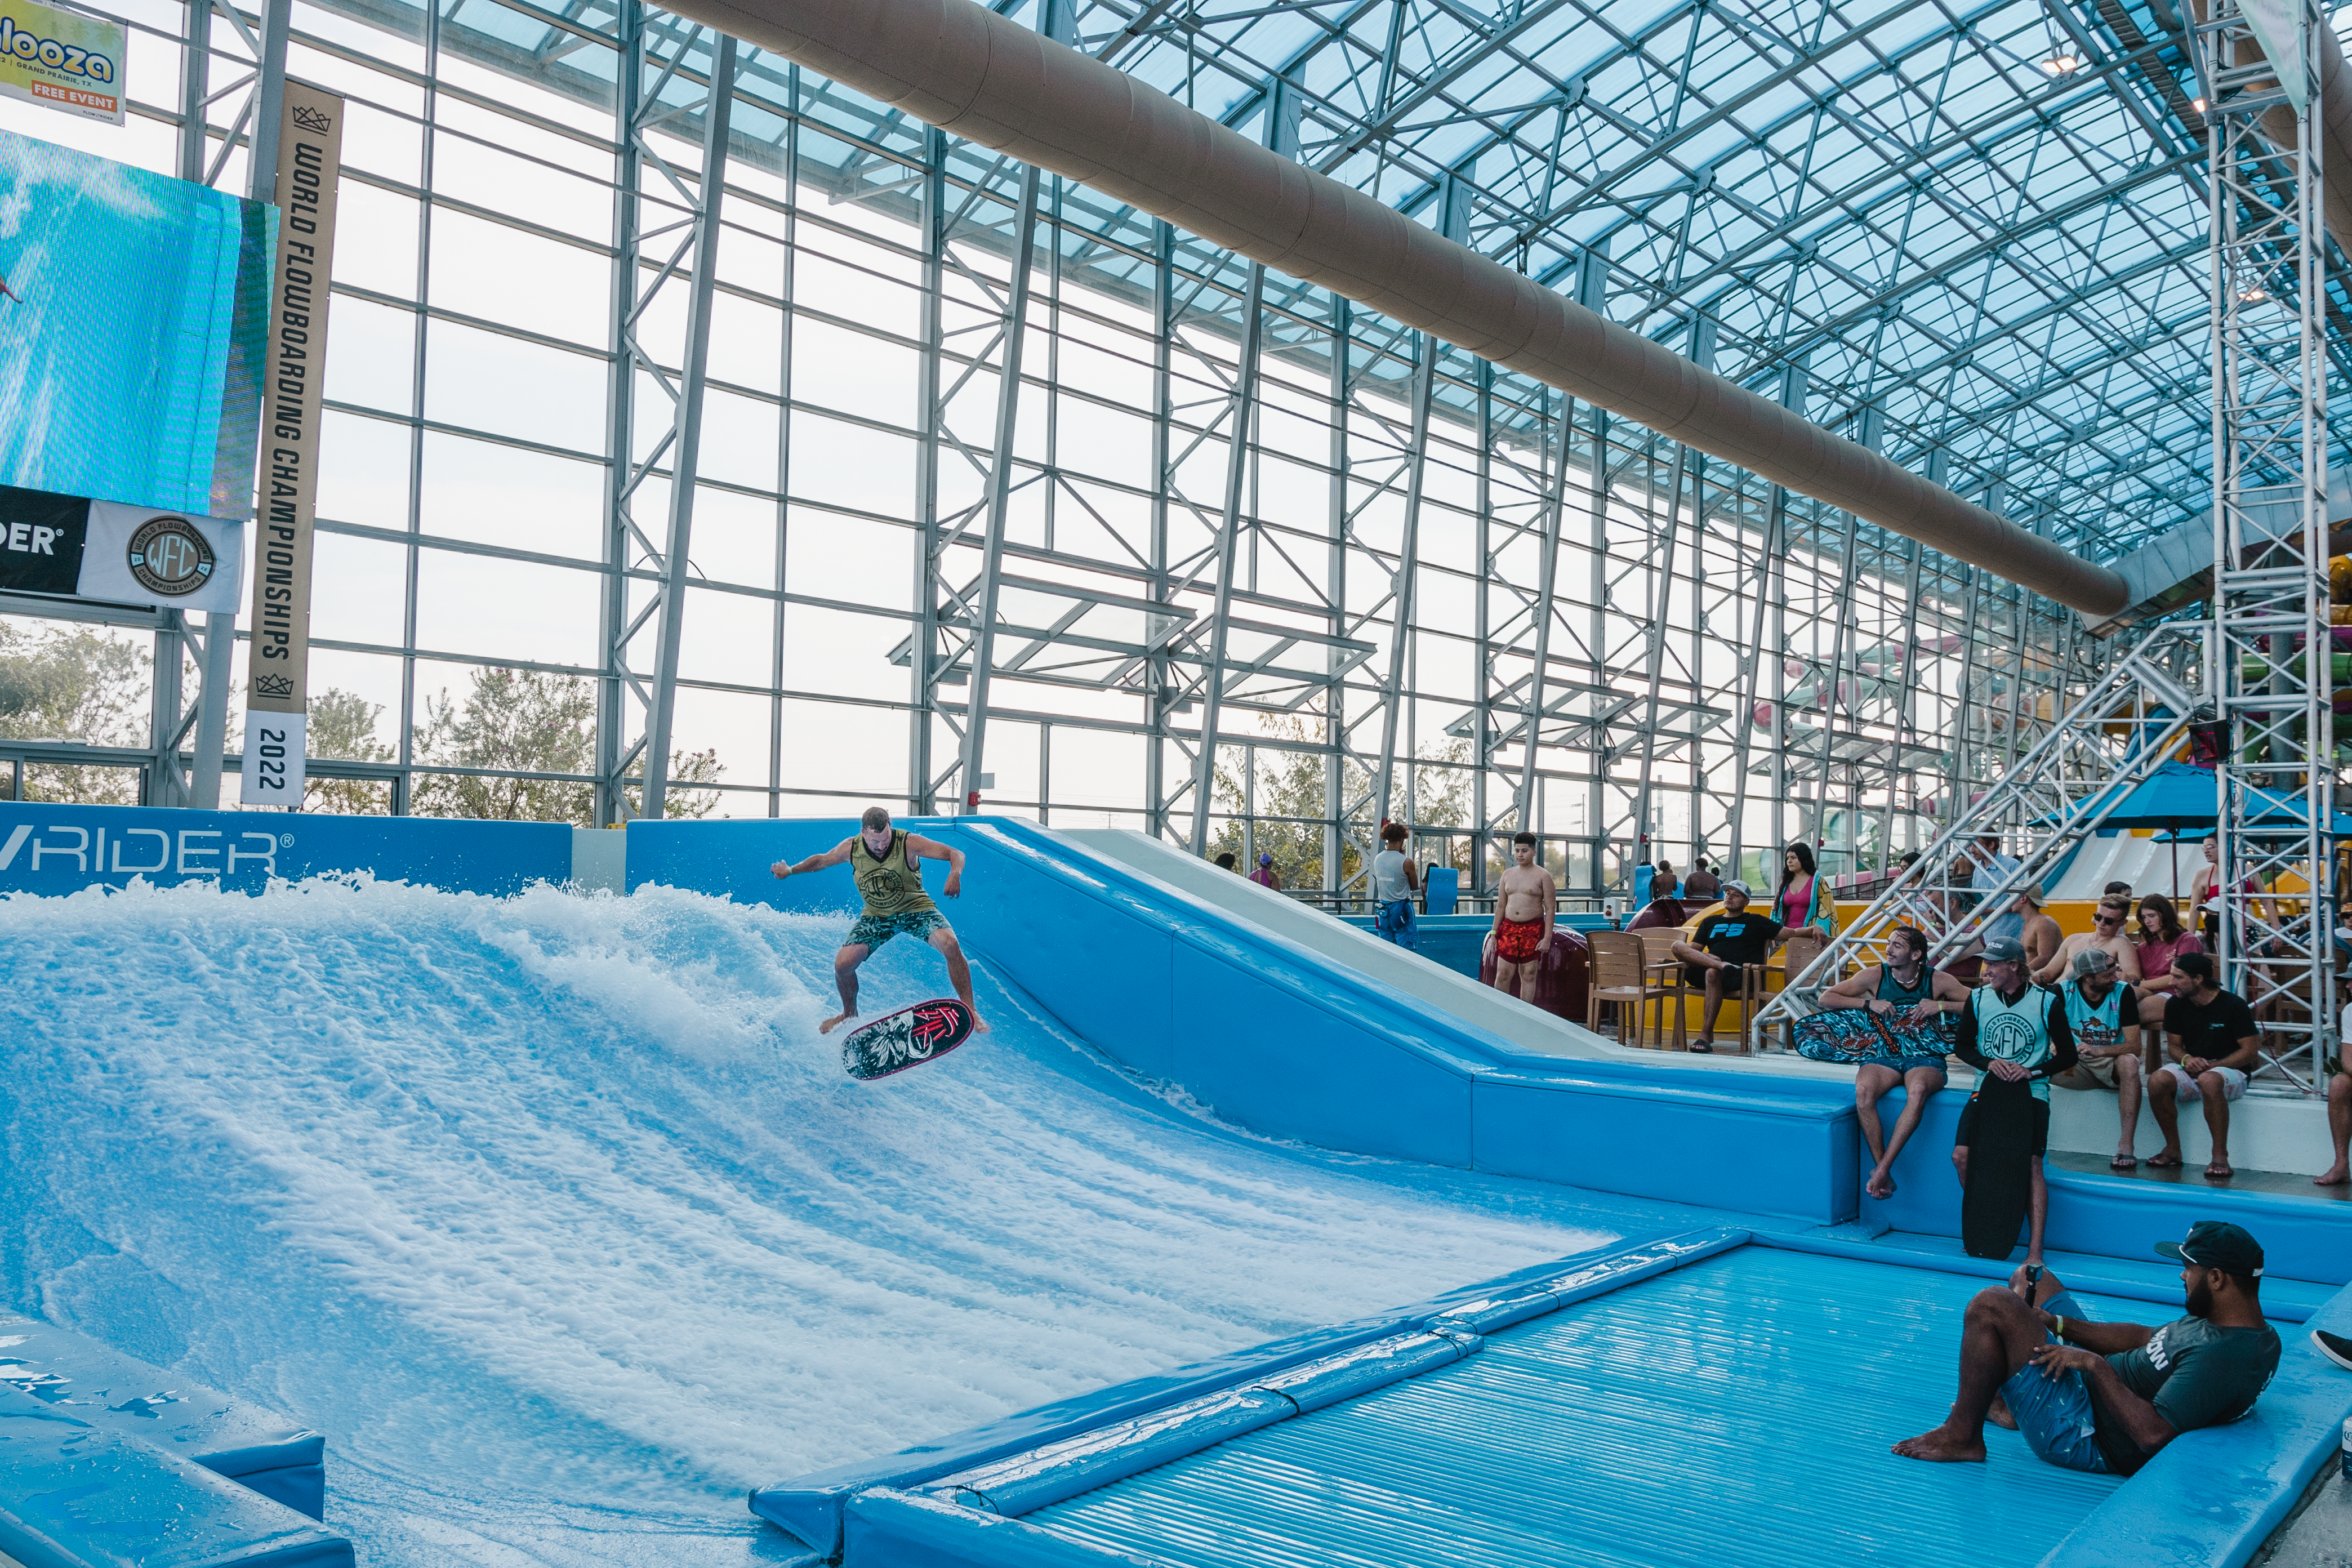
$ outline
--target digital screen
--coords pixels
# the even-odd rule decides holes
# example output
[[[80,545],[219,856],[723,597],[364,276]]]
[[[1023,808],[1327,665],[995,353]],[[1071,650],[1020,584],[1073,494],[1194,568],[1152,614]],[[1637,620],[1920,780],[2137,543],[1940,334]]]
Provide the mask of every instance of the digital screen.
[[[277,215],[268,205],[0,131],[0,485],[230,519],[250,515]]]

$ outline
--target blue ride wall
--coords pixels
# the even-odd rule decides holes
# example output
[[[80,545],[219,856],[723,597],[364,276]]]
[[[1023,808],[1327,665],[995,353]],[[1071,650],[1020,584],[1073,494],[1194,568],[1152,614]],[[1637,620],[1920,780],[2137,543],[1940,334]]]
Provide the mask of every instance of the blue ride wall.
[[[0,889],[55,896],[95,885],[124,887],[139,877],[157,885],[211,880],[232,891],[258,892],[272,878],[296,879],[327,873],[368,871],[377,878],[497,895],[513,893],[537,880],[562,882],[572,875],[572,828],[565,825],[133,807],[0,803]]]
[[[1180,1084],[1223,1116],[1262,1131],[1324,1145],[1713,1207],[1724,1205],[1727,1173],[1744,1212],[1942,1237],[1958,1235],[1958,1193],[1945,1161],[1964,1094],[1938,1095],[1898,1169],[1903,1188],[1886,1204],[1861,1195],[1859,1139],[1843,1083],[1540,1056],[1391,993],[1373,977],[1301,948],[1016,818],[926,819],[915,825],[971,858],[972,897],[946,906],[968,942],[1097,1048],[1145,1076]],[[496,896],[572,877],[579,833],[562,825],[0,803],[0,890],[59,895],[94,885],[212,881],[229,890],[257,892],[270,880],[346,871]],[[2340,1285],[2352,1276],[2352,1216],[2333,1206],[2252,1193],[2221,1194],[2053,1171],[2052,1248],[2142,1258],[2197,1213],[2230,1213],[2263,1237],[2273,1276]],[[626,832],[626,886],[659,882],[780,908],[850,914],[857,900],[845,873],[778,882],[768,864],[827,849],[856,829],[850,819],[634,823]],[[1900,1090],[1883,1108],[1890,1126],[1901,1109]]]
[[[1369,976],[1239,921],[1153,879],[1097,858],[1017,818],[925,820],[908,825],[961,848],[969,858],[969,896],[944,905],[970,950],[1001,968],[1087,1042],[1143,1076],[1173,1083],[1242,1126],[1328,1147],[1691,1204],[1721,1204],[1724,1169],[1738,1170],[1743,1209],[1822,1224],[1854,1215],[1860,1167],[1849,1091],[1838,1085],[1724,1073],[1679,1073],[1537,1054],[1395,994]],[[856,895],[842,873],[778,882],[768,866],[829,849],[856,828],[845,820],[631,824],[626,884],[666,883],[786,909],[848,912]]]

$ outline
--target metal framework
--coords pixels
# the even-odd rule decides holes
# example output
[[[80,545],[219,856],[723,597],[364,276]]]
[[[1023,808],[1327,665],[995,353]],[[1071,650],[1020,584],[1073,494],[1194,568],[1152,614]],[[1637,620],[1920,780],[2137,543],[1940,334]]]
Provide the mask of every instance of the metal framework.
[[[2309,1091],[2325,1084],[2321,1065],[2336,1036],[2333,695],[2336,639],[2328,611],[2327,447],[2317,36],[2328,14],[2307,0],[2280,10],[2289,36],[2265,37],[2238,0],[2221,0],[2199,30],[2211,163],[2214,536],[2214,617],[2207,686],[2217,696],[2221,950],[2227,985],[2270,1012],[2263,1069]],[[2294,110],[2294,146],[2281,149],[2263,133],[2262,116],[2284,101]]]
[[[2046,603],[1134,214],[1088,190],[1012,166],[753,50],[740,50],[633,0],[331,0],[299,14],[287,68],[352,95],[351,245],[339,256],[315,682],[381,710],[375,736],[312,769],[395,811],[436,775],[576,789],[587,821],[682,808],[780,815],[885,802],[1132,826],[1201,847],[1277,852],[1286,878],[1343,894],[1383,815],[1408,822],[1483,889],[1502,834],[1530,827],[1573,892],[1622,898],[1634,858],[1733,851],[1752,878],[1801,835],[1840,872],[1931,839],[1937,818],[2011,773],[2115,657]],[[2158,0],[2050,10],[2007,4],[1944,11],[1538,0],[1482,11],[1440,0],[1003,0],[1004,9],[1930,474],[2098,552],[2121,552],[2206,506],[2208,138],[2186,25]],[[451,752],[425,721],[500,666],[593,693],[587,752]],[[232,169],[240,112],[192,67],[174,102],[134,112]],[[2309,288],[2327,353],[2341,347],[2342,281],[2331,271]],[[178,706],[143,739],[158,779],[183,750]],[[673,753],[707,752],[722,771],[684,788],[664,776]]]

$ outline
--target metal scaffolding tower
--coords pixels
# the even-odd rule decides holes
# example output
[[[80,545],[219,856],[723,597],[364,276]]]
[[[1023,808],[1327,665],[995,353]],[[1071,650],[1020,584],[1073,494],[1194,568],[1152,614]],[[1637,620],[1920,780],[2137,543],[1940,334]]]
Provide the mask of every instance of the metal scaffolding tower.
[[[738,47],[736,39],[650,12],[637,0],[621,0],[619,108],[624,178],[616,213],[613,336],[614,356],[608,394],[611,451],[608,560],[617,569],[607,579],[602,616],[607,668],[599,701],[597,816],[602,825],[663,816],[676,715],[678,662],[685,622],[714,296]],[[665,296],[674,290],[686,295],[684,331],[673,357],[653,330]],[[699,143],[700,165],[690,178],[676,167],[663,142]],[[637,514],[649,493],[661,496],[660,543]],[[630,798],[632,774],[640,781],[641,799]],[[650,626],[650,661],[640,639]]]
[[[2315,0],[2258,7],[2221,0],[2198,31],[2211,166],[2214,583],[2208,688],[2217,699],[2221,942],[2225,984],[2269,1014],[2263,1073],[2313,1089],[2336,1032],[2333,693],[2343,685],[2328,605],[2326,390],[2317,37],[2329,19]],[[2282,104],[2293,111],[2294,144],[2276,145],[2274,129]]]

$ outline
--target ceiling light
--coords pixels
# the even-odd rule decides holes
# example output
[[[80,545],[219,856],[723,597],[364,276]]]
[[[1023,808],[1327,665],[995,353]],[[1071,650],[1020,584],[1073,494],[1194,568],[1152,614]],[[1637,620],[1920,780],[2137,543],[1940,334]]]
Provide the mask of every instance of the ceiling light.
[[[2191,100],[2193,110],[2201,115],[2207,110],[2207,100],[2200,97]]]
[[[2258,303],[2265,301],[2269,297],[2266,291],[2258,284],[2248,286],[2238,294],[2240,301],[2246,303]]]
[[[2084,61],[2070,51],[2061,49],[2039,62],[2039,68],[2053,79],[2067,76],[2081,68]]]

